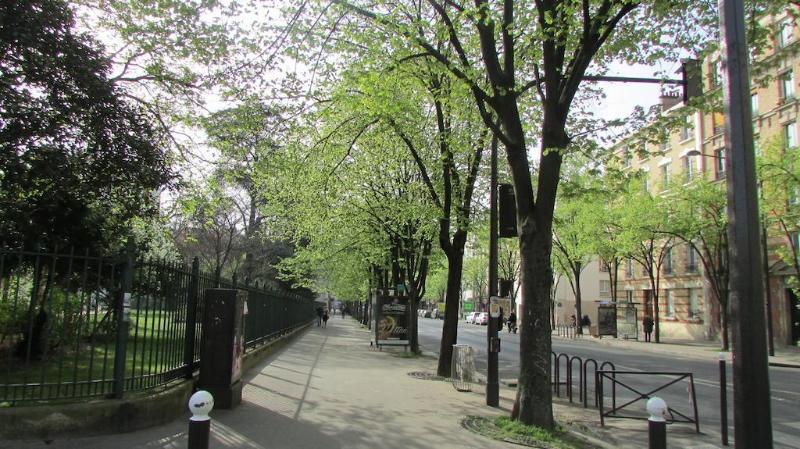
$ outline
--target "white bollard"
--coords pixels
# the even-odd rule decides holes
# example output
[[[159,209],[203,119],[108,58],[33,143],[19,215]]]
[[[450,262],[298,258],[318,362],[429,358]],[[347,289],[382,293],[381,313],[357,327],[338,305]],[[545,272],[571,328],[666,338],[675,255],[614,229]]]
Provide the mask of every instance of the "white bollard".
[[[648,419],[649,427],[649,449],[666,449],[666,417],[668,410],[667,404],[660,397],[652,397],[647,402],[646,406],[647,412],[651,415]]]
[[[213,396],[208,391],[200,390],[193,394],[189,400],[189,409],[193,416],[190,419],[188,437],[188,449],[208,449],[210,438],[210,427],[211,419],[208,415],[213,408],[214,404]]]

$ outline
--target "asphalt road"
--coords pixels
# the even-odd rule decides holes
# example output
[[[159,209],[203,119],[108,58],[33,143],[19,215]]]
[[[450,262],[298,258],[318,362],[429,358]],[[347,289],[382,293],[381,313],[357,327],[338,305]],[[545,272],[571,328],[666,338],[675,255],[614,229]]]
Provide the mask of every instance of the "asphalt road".
[[[694,356],[682,356],[651,353],[641,350],[603,345],[592,341],[568,340],[553,338],[553,350],[557,353],[565,353],[571,357],[592,358],[601,363],[606,361],[614,363],[616,370],[640,372],[684,372],[693,374],[701,433],[714,435],[719,442],[720,428],[720,395],[718,357],[717,352],[709,351],[708,361]],[[770,367],[770,380],[772,396],[773,436],[776,448],[800,448],[800,386],[797,381],[800,369],[790,368]],[[500,334],[502,341],[499,359],[499,376],[501,381],[517,379],[519,369],[519,334],[509,334],[504,329]],[[476,370],[486,376],[486,326],[471,325],[463,322],[459,324],[458,343],[471,345],[475,351]],[[688,392],[688,381],[681,381],[653,395],[663,397],[669,406],[689,416],[693,414]],[[443,320],[419,318],[419,338],[423,351],[438,354]],[[648,392],[671,380],[675,376],[661,375],[632,375],[624,375],[620,380],[640,392]],[[730,442],[733,442],[731,370],[729,362],[727,375],[728,381],[729,425]],[[620,386],[617,391],[617,402],[618,406],[638,396]],[[631,413],[643,415],[644,403],[640,401],[630,405]],[[574,382],[573,398],[578,402],[578,381],[576,372]],[[611,392],[604,391],[605,401],[611,401]],[[589,398],[593,396],[593,389],[590,385]],[[607,391],[610,384],[605,384]]]

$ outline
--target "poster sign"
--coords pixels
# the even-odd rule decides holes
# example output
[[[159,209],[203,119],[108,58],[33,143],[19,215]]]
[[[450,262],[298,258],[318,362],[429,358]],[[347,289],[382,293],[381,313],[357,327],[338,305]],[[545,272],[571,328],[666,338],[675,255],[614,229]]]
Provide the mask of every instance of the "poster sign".
[[[616,305],[609,303],[602,303],[598,305],[598,336],[609,335],[616,337],[617,335],[617,326]]]
[[[500,316],[501,310],[501,306],[499,302],[499,298],[497,297],[491,297],[490,300],[489,312],[491,318],[499,318]]]
[[[621,319],[618,324],[618,336],[621,336],[626,339],[638,339],[637,309],[634,304],[627,304],[623,303],[619,305],[621,312]]]
[[[396,296],[378,296],[378,303],[376,321],[376,341],[378,345],[409,345],[409,331],[408,327],[410,320],[409,314],[410,312],[408,297]]]
[[[467,302],[463,303],[463,309],[464,313],[470,313],[474,311],[474,303],[470,302]]]

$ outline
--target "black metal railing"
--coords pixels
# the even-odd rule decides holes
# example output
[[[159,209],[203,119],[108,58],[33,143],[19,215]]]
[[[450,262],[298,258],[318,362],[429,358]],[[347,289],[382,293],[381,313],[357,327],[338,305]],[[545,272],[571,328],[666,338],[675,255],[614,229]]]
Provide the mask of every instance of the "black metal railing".
[[[570,356],[564,353],[557,353],[553,351],[551,355],[551,383],[553,390],[557,397],[561,397],[562,385],[564,388],[564,392],[570,403],[574,402],[573,390],[575,383],[575,373],[577,372],[578,399],[586,409],[589,405],[589,380],[597,380],[596,373],[607,368],[615,371],[615,365],[610,361],[599,362],[591,358],[584,359],[578,356]],[[594,400],[592,406],[598,407],[599,401],[597,384],[595,383],[593,390]],[[616,386],[612,384],[612,401],[616,402]]]
[[[105,396],[119,397],[122,392],[149,389],[182,377],[191,377],[199,365],[204,295],[207,288],[239,288],[247,291],[248,303],[245,331],[246,349],[250,350],[310,321],[313,315],[312,299],[285,292],[278,292],[254,285],[237,286],[235,281],[219,279],[201,272],[197,260],[191,265],[135,258],[130,250],[120,256],[98,257],[86,253],[13,250],[0,247],[0,402],[23,402]]]

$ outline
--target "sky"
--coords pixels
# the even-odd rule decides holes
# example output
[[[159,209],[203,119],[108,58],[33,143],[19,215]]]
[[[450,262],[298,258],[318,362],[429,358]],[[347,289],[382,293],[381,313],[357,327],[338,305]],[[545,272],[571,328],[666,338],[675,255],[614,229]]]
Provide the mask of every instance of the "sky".
[[[637,105],[646,109],[658,103],[661,90],[659,84],[625,83],[613,83],[604,83],[600,85],[606,94],[606,99],[592,110],[596,115],[608,119],[623,118],[629,116]],[[652,66],[638,65],[632,66],[619,63],[610,64],[607,76],[654,77],[659,78],[658,71],[662,71],[672,78],[680,78],[679,74],[673,73],[678,69],[678,65],[670,63],[663,66]]]

